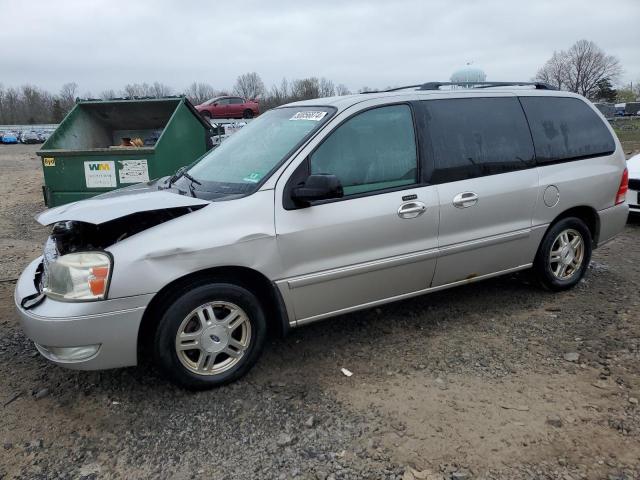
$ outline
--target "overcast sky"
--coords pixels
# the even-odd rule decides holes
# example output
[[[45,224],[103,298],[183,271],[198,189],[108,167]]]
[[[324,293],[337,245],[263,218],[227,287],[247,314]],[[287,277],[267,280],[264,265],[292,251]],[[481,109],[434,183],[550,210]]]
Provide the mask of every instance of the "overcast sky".
[[[470,62],[485,70],[488,80],[529,80],[555,50],[566,49],[582,37],[594,41],[608,53],[618,57],[624,69],[623,83],[640,81],[640,0],[526,0],[402,0],[372,1],[350,0],[243,0],[214,1],[206,0],[43,0],[0,0],[1,21],[0,32],[0,81],[5,87],[30,83],[56,92],[64,82],[76,81],[81,95],[91,91],[95,95],[108,88],[118,90],[128,83],[160,81],[181,92],[192,80],[210,83],[217,89],[230,88],[240,73],[258,71],[267,87],[285,77],[324,76],[355,91],[364,86],[379,88],[435,80],[448,80],[452,72]]]

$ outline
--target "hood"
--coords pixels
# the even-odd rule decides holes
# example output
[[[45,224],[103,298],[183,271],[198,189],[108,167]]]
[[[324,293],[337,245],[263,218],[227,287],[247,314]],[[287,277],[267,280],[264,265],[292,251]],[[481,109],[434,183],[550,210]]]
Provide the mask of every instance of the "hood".
[[[628,159],[627,163],[627,167],[629,172],[629,177],[635,179],[640,179],[640,154],[638,154]]]
[[[179,194],[171,190],[158,190],[155,182],[140,184],[106,193],[89,199],[76,202],[47,210],[36,217],[37,221],[43,225],[48,225],[62,221],[74,221],[92,224],[100,224],[136,213],[186,207],[203,206],[210,203],[209,201]]]

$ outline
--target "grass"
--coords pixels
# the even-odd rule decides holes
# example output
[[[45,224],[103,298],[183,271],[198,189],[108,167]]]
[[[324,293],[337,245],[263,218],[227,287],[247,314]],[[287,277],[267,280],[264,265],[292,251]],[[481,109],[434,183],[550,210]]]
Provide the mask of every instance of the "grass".
[[[609,120],[622,145],[625,153],[629,153],[637,151],[640,151],[640,117],[623,117]]]

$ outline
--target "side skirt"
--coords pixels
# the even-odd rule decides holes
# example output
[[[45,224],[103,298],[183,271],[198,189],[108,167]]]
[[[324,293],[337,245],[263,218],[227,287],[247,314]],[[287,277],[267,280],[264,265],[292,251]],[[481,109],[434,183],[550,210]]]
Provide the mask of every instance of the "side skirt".
[[[476,277],[470,279],[466,279],[435,287],[431,287],[413,292],[367,303],[346,308],[314,316],[292,321],[289,323],[292,328],[315,322],[327,318],[344,314],[355,311],[369,308],[384,304],[419,296],[425,294],[471,283],[527,269],[532,267],[533,263],[528,263],[520,266]]]

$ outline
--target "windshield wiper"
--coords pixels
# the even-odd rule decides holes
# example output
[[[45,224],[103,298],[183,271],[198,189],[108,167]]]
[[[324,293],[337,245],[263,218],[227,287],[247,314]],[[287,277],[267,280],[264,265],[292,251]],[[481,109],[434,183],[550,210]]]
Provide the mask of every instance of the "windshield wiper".
[[[170,178],[167,185],[167,189],[171,187],[178,179],[184,176],[186,178],[193,184],[201,185],[201,183],[193,177],[187,172],[188,166],[183,166],[178,169]]]
[[[182,175],[193,183],[197,184],[198,185],[202,185],[201,183],[185,171],[185,172],[182,173]]]

